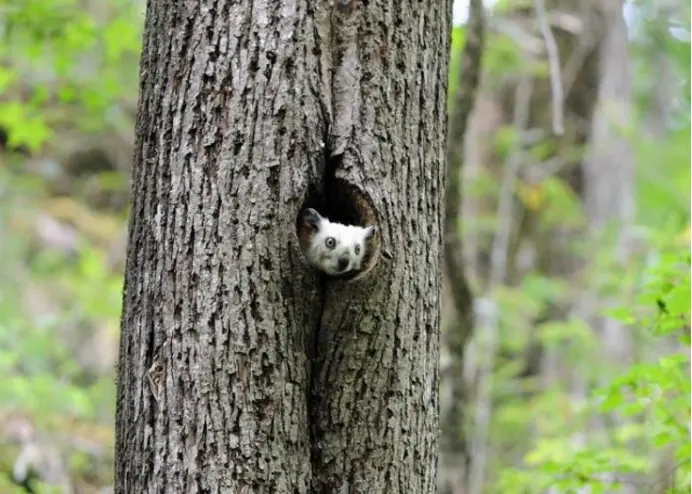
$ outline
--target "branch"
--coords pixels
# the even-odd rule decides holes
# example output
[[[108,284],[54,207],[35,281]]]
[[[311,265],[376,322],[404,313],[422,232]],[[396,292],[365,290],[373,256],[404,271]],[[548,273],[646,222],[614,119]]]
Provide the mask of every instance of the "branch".
[[[552,93],[552,108],[553,132],[557,135],[562,135],[564,132],[564,97],[561,76],[561,69],[558,48],[546,15],[544,0],[535,0],[535,7],[541,32],[545,42],[549,62]]]
[[[447,160],[448,174],[446,182],[445,204],[444,245],[445,266],[449,278],[456,311],[462,322],[462,333],[459,337],[459,345],[463,346],[472,328],[472,297],[464,273],[462,251],[462,244],[458,226],[460,217],[462,165],[464,153],[464,141],[469,119],[475,103],[475,99],[482,69],[482,57],[485,32],[483,5],[482,0],[470,0],[466,37],[460,68],[459,82],[454,102],[454,110],[450,123]]]

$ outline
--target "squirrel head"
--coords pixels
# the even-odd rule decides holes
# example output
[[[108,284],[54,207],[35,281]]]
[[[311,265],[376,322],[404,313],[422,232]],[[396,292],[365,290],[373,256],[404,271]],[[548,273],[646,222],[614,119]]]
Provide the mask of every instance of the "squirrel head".
[[[368,248],[368,242],[377,231],[377,227],[373,225],[364,227],[333,222],[322,216],[315,209],[309,208],[302,212],[299,225],[299,239],[302,251],[306,258],[312,266],[332,276],[341,275],[353,271],[359,271],[362,267],[364,257]]]

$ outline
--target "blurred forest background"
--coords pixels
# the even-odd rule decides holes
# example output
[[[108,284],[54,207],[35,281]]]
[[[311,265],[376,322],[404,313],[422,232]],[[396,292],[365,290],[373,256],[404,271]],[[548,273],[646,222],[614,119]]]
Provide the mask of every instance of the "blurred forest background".
[[[483,76],[465,143],[450,141],[461,157],[449,166],[463,166],[459,221],[461,262],[450,269],[443,309],[441,486],[444,493],[687,493],[690,489],[690,6],[687,0],[628,1],[625,27],[617,1],[602,0],[512,1],[488,3]],[[115,372],[138,83],[138,65],[145,6],[142,0],[0,0],[0,255],[4,260],[0,275],[0,493],[40,492],[105,493],[112,488]],[[454,28],[449,87],[451,116],[466,28]],[[462,269],[473,294],[474,320],[457,315],[465,302],[453,280]],[[551,69],[557,69],[562,98],[551,84]]]

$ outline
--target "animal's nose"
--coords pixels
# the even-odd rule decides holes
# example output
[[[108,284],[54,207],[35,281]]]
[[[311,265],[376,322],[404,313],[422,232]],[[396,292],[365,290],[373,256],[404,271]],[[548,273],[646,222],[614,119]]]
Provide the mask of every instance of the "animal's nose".
[[[349,262],[349,259],[347,258],[340,258],[338,262],[338,267],[340,271],[341,271],[345,270],[348,266]]]

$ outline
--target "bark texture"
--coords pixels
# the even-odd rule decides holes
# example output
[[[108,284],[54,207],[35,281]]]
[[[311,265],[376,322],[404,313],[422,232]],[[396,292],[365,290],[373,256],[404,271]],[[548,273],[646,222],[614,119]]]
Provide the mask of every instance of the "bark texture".
[[[116,430],[116,493],[230,492],[234,493],[435,492],[438,424],[438,350],[440,307],[441,208],[444,185],[447,70],[452,2],[335,2],[333,8],[327,3],[211,0],[203,3],[150,0],[147,7],[136,140],[119,366]],[[333,209],[355,207],[359,221],[377,222],[382,232],[383,256],[366,278],[351,282],[326,280],[308,268],[300,253],[294,225],[301,206],[317,190]],[[335,204],[336,196],[352,200],[352,204]]]
[[[327,286],[321,329],[315,390],[316,448],[314,472],[318,492],[435,492],[438,425],[438,369],[441,274],[440,270],[442,231],[441,221],[446,137],[446,99],[451,3],[431,0],[423,2],[369,2],[332,18],[332,62],[336,67],[332,89],[335,127],[332,148],[338,153],[345,150],[336,177],[363,187],[379,211],[385,256],[360,287],[348,289],[340,283]]]

